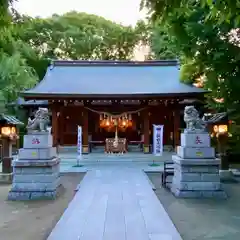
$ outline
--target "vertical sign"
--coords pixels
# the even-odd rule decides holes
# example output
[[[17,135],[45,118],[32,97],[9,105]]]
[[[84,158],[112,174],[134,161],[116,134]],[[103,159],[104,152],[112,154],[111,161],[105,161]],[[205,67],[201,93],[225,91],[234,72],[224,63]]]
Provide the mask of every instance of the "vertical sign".
[[[153,125],[153,151],[154,155],[158,156],[162,156],[163,150],[163,127],[165,126],[161,125]]]
[[[78,157],[78,159],[81,159],[82,153],[82,127],[80,126],[78,126],[78,130],[77,141]]]

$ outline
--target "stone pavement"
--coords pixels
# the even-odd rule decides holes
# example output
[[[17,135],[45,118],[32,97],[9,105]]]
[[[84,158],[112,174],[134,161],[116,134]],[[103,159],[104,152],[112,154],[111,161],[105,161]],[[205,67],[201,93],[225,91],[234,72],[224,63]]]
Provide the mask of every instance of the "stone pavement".
[[[80,187],[74,198],[57,224],[48,238],[48,240],[119,240],[180,240],[182,239],[169,217],[153,191],[150,182],[144,172],[139,168],[128,167],[123,165],[122,168],[112,166],[89,170],[80,185]]]
[[[223,183],[223,189],[225,190],[229,197],[228,199],[191,199],[175,198],[172,193],[161,186],[161,176],[157,173],[149,173],[148,176],[156,188],[155,192],[164,207],[184,240],[240,240],[240,210],[239,206],[240,192],[240,183]]]

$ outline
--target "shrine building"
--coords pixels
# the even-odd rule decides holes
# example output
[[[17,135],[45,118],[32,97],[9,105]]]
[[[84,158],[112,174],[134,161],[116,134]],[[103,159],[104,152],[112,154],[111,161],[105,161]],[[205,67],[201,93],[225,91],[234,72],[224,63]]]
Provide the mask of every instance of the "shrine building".
[[[202,89],[179,82],[179,66],[176,60],[152,61],[65,61],[61,60],[53,62],[48,68],[45,76],[42,81],[33,88],[23,93],[25,100],[48,100],[48,106],[52,113],[52,130],[54,146],[76,146],[77,142],[77,125],[82,126],[82,135],[83,153],[90,153],[93,145],[100,145],[105,146],[107,139],[114,139],[117,133],[118,139],[124,139],[125,149],[127,151],[129,145],[142,144],[141,150],[148,154],[151,150],[153,135],[153,124],[164,125],[163,144],[168,145],[175,146],[179,144],[180,139],[181,113],[184,107],[179,103],[187,99],[196,99],[203,100],[205,91]]]

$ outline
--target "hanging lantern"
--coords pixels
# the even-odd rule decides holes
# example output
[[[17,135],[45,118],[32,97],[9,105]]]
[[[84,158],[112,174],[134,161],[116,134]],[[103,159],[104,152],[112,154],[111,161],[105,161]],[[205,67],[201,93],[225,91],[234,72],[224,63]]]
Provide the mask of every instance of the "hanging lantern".
[[[100,121],[104,120],[103,119],[103,115],[101,113],[100,115]]]
[[[132,121],[128,121],[128,127],[132,127],[133,126],[133,122]]]
[[[131,114],[129,114],[129,115],[129,119],[131,122],[132,118]]]
[[[105,122],[106,121],[102,120],[100,122],[100,126],[102,129],[105,125]]]
[[[108,119],[106,121],[106,126],[110,126],[110,123]]]

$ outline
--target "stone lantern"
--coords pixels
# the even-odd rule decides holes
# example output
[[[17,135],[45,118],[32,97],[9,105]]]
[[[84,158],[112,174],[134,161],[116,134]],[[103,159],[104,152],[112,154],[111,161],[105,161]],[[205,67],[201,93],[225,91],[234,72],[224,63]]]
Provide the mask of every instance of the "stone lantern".
[[[11,181],[12,175],[12,168],[11,164],[13,159],[12,152],[12,145],[14,144],[18,141],[19,137],[18,133],[17,132],[17,126],[19,125],[23,125],[23,123],[21,122],[13,116],[8,115],[4,114],[0,114],[0,130],[1,152],[2,168],[2,172],[0,175],[1,176],[0,181],[8,182]]]

